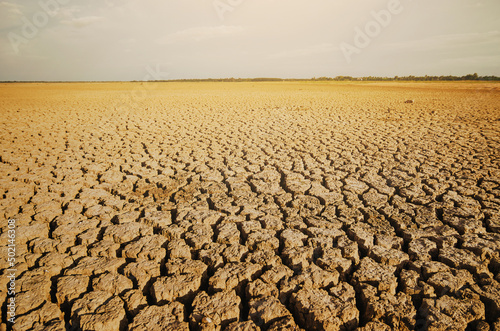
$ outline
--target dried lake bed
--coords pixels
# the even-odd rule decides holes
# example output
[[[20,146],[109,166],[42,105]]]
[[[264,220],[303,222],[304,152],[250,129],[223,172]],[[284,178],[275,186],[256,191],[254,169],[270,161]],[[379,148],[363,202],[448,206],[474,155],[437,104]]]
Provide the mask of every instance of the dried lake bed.
[[[0,179],[1,325],[16,330],[411,330],[500,330],[500,84],[479,82],[245,82],[237,83],[22,83],[0,84]],[[9,303],[15,301],[15,324],[9,323]]]

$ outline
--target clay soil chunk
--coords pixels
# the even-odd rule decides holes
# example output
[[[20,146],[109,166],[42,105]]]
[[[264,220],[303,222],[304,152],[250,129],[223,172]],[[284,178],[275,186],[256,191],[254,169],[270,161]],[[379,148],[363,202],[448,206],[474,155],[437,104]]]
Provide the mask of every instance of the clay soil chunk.
[[[203,330],[208,328],[211,329],[220,330],[231,323],[239,320],[241,299],[236,294],[234,291],[224,292],[218,292],[211,296],[202,291],[194,298],[192,305],[193,311],[190,317],[190,323],[194,329]]]
[[[261,271],[261,266],[259,265],[245,262],[243,263],[236,263],[228,264],[222,268],[216,271],[214,275],[209,279],[209,285],[212,290],[217,291],[226,291],[234,289],[238,291],[241,287],[246,285],[246,283],[252,280],[258,276]]]
[[[72,312],[71,321],[72,326],[84,330],[111,330],[121,331],[126,329],[127,322],[126,313],[124,307],[124,302],[118,297],[102,291],[94,291],[86,294],[81,298],[75,301],[71,309]]]
[[[178,302],[173,302],[162,306],[148,306],[141,310],[134,318],[133,322],[128,326],[128,330],[132,331],[136,331],[165,330],[170,330],[189,331],[189,324],[184,321],[184,306]]]
[[[162,304],[166,302],[171,302],[177,300],[185,303],[191,300],[196,294],[201,285],[202,275],[200,274],[178,274],[172,276],[160,277],[154,282],[151,288],[151,293],[154,299],[157,304]]]
[[[326,291],[319,289],[303,289],[291,295],[291,304],[301,326],[311,330],[335,330],[355,328],[358,324],[359,320],[359,313],[356,307],[354,296],[350,297],[350,303],[343,300],[338,297],[332,297]]]

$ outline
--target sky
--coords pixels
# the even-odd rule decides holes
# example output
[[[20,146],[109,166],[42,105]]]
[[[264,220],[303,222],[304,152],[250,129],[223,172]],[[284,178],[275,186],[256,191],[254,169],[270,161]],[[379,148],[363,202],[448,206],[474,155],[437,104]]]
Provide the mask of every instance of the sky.
[[[28,1],[0,0],[0,81],[98,81],[249,77],[301,78],[346,76],[465,75],[471,73],[500,76],[500,1],[496,0],[50,0]]]

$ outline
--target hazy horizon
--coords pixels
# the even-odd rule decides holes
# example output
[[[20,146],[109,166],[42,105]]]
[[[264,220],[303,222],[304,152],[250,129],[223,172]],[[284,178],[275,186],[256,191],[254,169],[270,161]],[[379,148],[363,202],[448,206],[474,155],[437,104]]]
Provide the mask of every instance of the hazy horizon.
[[[500,75],[500,2],[493,0],[443,0],[439,2],[403,0],[362,0],[355,2],[314,0],[308,2],[295,0],[172,0],[167,3],[157,0],[140,1],[136,0],[43,0],[31,3],[7,0],[0,2],[0,81],[122,81],[272,77],[306,79],[314,77],[361,76],[462,76],[476,72],[480,76]]]

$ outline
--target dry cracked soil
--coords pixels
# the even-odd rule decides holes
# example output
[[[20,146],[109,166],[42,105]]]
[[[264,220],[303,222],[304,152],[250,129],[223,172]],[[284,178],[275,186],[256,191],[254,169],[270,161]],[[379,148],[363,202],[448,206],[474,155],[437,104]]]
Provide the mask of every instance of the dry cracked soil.
[[[269,83],[22,83],[0,85],[0,147],[1,329],[24,330],[360,330],[500,330],[500,84],[488,83],[355,83],[275,82]],[[16,268],[16,323],[7,322],[7,251],[10,223],[15,222]]]

